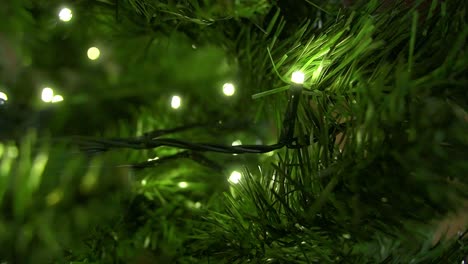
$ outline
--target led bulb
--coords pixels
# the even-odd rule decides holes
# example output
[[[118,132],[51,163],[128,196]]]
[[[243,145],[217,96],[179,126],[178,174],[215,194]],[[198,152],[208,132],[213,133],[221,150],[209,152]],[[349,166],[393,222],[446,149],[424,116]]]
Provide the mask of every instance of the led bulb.
[[[5,101],[9,100],[8,99],[8,98],[7,94],[6,94],[2,92],[0,92],[0,99],[4,100]]]
[[[59,95],[54,95],[51,101],[53,103],[62,102],[64,100],[63,96]]]
[[[303,84],[304,82],[304,73],[303,73],[300,71],[296,71],[292,73],[292,77],[291,78],[292,82],[299,84]]]
[[[242,176],[240,172],[236,171],[233,171],[230,176],[228,180],[232,183],[235,184],[239,183],[240,180]]]
[[[178,109],[181,105],[181,98],[178,96],[173,96],[171,100],[171,107],[174,109]]]
[[[52,101],[54,97],[54,93],[53,89],[49,88],[50,87],[46,87],[42,89],[41,97],[42,101],[47,102],[47,103],[52,102]]]
[[[90,60],[97,60],[99,58],[100,54],[100,50],[96,47],[90,47],[87,52],[87,55]]]
[[[235,91],[235,88],[233,84],[231,83],[225,83],[223,86],[223,92],[226,96],[230,96],[234,95]]]
[[[60,20],[61,20],[65,22],[67,22],[71,20],[73,16],[72,11],[68,8],[62,8],[59,13],[58,15]]]
[[[231,145],[233,146],[237,146],[242,145],[242,142],[239,140],[235,140],[234,143],[233,141]]]
[[[178,185],[180,188],[187,188],[188,187],[188,183],[186,182],[179,182]]]

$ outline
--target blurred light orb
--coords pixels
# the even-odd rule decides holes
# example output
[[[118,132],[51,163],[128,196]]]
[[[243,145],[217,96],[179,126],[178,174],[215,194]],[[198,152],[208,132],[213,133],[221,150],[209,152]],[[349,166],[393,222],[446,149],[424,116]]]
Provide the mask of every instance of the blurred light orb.
[[[178,109],[181,105],[181,98],[178,96],[176,95],[172,97],[171,102],[171,107],[174,109]]]
[[[0,92],[0,99],[1,99],[5,101],[9,100],[8,99],[8,97],[6,93]]]
[[[239,183],[242,176],[240,172],[236,171],[233,171],[230,176],[228,180],[232,183],[235,184]]]
[[[188,187],[188,183],[186,182],[179,182],[178,185],[180,188],[187,188]]]
[[[225,83],[223,86],[223,92],[226,96],[230,96],[234,95],[235,91],[235,88],[233,84],[231,83]]]
[[[99,58],[100,54],[100,50],[96,47],[90,47],[87,52],[87,55],[90,60],[97,60]]]
[[[53,103],[62,102],[64,100],[63,96],[59,95],[54,95],[51,102]]]
[[[69,22],[72,18],[73,16],[72,11],[68,8],[62,8],[59,12],[58,17],[59,15],[59,19],[65,22]]]
[[[237,146],[242,145],[242,144],[241,140],[235,140],[234,143],[233,141],[231,145],[233,146]]]
[[[52,101],[54,97],[54,91],[50,87],[46,87],[42,89],[41,97],[42,101],[43,101],[47,103],[53,102]]]
[[[305,79],[304,73],[303,73],[300,71],[296,71],[292,73],[291,81],[298,84],[302,84],[304,83],[304,79]]]

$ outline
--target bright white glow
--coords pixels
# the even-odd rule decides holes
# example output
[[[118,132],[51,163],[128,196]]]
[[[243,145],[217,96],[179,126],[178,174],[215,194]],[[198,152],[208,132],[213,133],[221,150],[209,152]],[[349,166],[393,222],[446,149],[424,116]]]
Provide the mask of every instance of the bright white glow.
[[[187,188],[188,187],[188,183],[186,182],[179,182],[178,185],[180,188]]]
[[[181,98],[178,96],[173,96],[171,100],[171,107],[174,109],[178,109],[181,105]]]
[[[99,58],[100,54],[100,50],[96,47],[92,47],[88,49],[87,54],[88,58],[91,60],[95,60]]]
[[[72,16],[72,11],[68,8],[65,8],[61,9],[58,15],[60,20],[65,21],[63,22],[67,22],[71,20],[73,15]]]
[[[2,100],[7,101],[8,99],[8,98],[7,94],[6,94],[2,92],[0,92],[0,99],[4,99]]]
[[[156,158],[151,158],[147,159],[148,162],[153,161],[155,161],[159,159],[159,157],[154,157]]]
[[[145,180],[144,178],[141,182],[141,185],[144,186],[147,184],[146,178]]]
[[[228,180],[232,183],[236,184],[239,183],[240,180],[242,175],[241,174],[241,173],[237,171],[233,171],[230,176]]]
[[[232,146],[237,146],[242,145],[242,142],[239,140],[234,140],[236,141],[232,142]]]
[[[47,103],[52,102],[52,101],[54,97],[54,93],[53,89],[49,88],[50,87],[46,87],[44,88],[43,88],[41,96],[42,101],[47,102]]]
[[[304,83],[304,79],[305,79],[304,73],[303,73],[300,71],[296,71],[292,73],[292,77],[291,78],[292,82],[299,84],[303,84]]]
[[[235,88],[233,84],[231,83],[225,83],[223,86],[223,92],[226,96],[230,96],[234,95],[235,91]]]
[[[53,103],[62,102],[64,100],[63,96],[59,95],[54,95],[51,102]]]

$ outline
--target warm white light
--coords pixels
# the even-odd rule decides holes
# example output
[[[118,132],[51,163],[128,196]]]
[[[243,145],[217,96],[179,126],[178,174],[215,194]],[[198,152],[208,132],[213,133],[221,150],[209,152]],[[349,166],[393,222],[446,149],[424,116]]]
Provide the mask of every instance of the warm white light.
[[[72,11],[68,8],[65,8],[61,9],[58,15],[60,20],[65,21],[63,22],[67,22],[71,20],[73,15],[72,16]]]
[[[233,171],[230,176],[228,180],[232,183],[236,184],[239,183],[240,180],[242,175],[241,174],[241,173],[237,171]]]
[[[173,96],[171,100],[171,107],[174,109],[178,109],[181,105],[181,98],[178,96]]]
[[[5,101],[9,100],[8,99],[8,98],[7,94],[6,94],[2,92],[0,92],[0,99],[4,100]]]
[[[226,96],[230,96],[234,95],[235,91],[235,88],[233,84],[231,83],[225,83],[223,86],[223,92]]]
[[[236,141],[232,142],[232,146],[237,146],[242,145],[242,142],[239,140],[234,140]]]
[[[157,157],[152,158],[148,158],[147,160],[148,162],[155,161],[159,159],[159,157],[155,156]]]
[[[59,95],[54,95],[51,102],[54,103],[60,102],[64,100],[63,96]]]
[[[187,188],[188,187],[188,183],[186,182],[179,182],[178,185],[180,188]]]
[[[42,101],[47,102],[52,102],[52,101],[54,97],[54,93],[53,89],[49,88],[50,87],[47,87],[43,88],[41,96]]]
[[[293,72],[293,73],[291,78],[292,82],[299,84],[305,83],[304,82],[304,73],[303,73],[300,71],[297,71]]]
[[[88,49],[87,54],[87,55],[90,60],[94,60],[98,59],[100,55],[100,51],[99,49],[95,47],[92,47]]]

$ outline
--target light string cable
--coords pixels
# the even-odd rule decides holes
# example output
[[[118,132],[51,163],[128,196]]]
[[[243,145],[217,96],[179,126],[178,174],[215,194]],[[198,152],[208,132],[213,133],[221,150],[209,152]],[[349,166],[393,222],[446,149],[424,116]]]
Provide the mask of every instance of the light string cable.
[[[291,92],[284,117],[280,138],[276,144],[270,145],[239,145],[233,146],[209,143],[199,143],[169,138],[162,138],[159,136],[192,128],[191,126],[173,129],[163,130],[159,130],[147,133],[140,137],[132,138],[101,139],[85,137],[76,137],[82,150],[91,153],[97,153],[107,151],[111,149],[121,148],[138,149],[152,149],[164,146],[200,152],[205,152],[203,151],[231,154],[260,153],[265,153],[285,147],[292,148],[298,148],[297,140],[294,136],[295,123],[299,101],[302,93],[302,85],[298,84],[292,84],[290,91]]]

